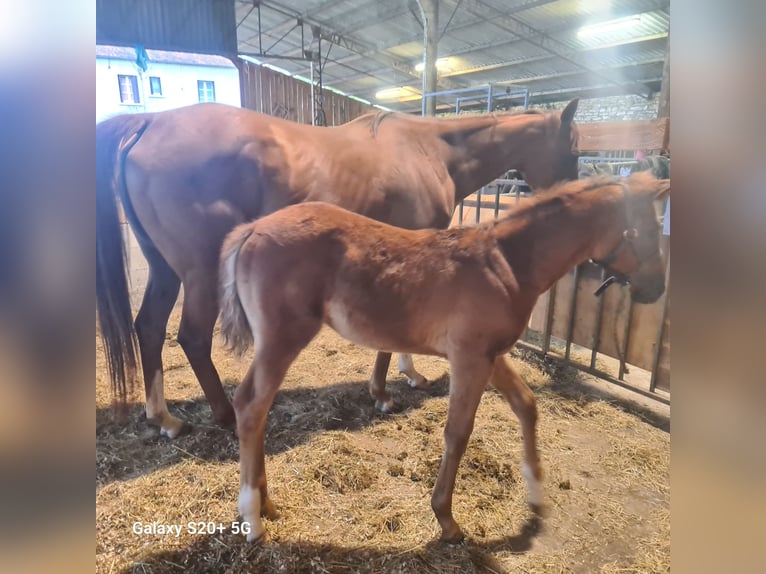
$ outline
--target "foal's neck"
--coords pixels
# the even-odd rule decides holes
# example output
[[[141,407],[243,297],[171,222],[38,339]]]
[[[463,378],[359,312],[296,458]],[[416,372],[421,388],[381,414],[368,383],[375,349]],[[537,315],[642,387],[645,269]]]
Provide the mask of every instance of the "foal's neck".
[[[492,181],[511,168],[523,170],[529,153],[536,153],[537,143],[544,132],[544,123],[549,120],[544,114],[487,114],[449,120],[442,120],[438,125],[439,137],[449,145],[449,151],[446,160],[449,172],[455,184],[455,201],[459,202],[482,186]]]
[[[618,185],[609,185],[592,188],[584,187],[585,182],[577,181],[566,184],[562,192],[532,200],[529,205],[516,210],[493,224],[492,233],[519,282],[539,295],[549,289],[556,281],[581,262],[598,255],[597,250],[604,251],[604,245],[616,244],[625,227],[625,209],[623,192]]]

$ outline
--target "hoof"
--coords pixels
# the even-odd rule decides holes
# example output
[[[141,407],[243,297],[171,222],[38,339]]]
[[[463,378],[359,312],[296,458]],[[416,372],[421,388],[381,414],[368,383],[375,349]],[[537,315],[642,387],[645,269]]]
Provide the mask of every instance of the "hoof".
[[[235,413],[232,407],[229,405],[227,409],[213,412],[213,420],[218,424],[224,427],[234,427],[236,424],[236,420]]]
[[[392,398],[387,401],[382,401],[376,400],[375,404],[375,408],[380,412],[384,414],[390,414],[394,413],[398,410],[398,406]]]
[[[276,520],[280,518],[280,514],[273,503],[270,498],[267,498],[266,503],[262,506],[261,511],[261,516],[270,520]]]
[[[428,380],[421,376],[420,378],[414,379],[407,376],[407,384],[412,388],[424,390],[429,388],[430,384]]]
[[[547,514],[547,509],[545,505],[541,503],[534,503],[530,502],[528,505],[531,512],[536,516],[540,518],[545,518]]]
[[[258,535],[252,532],[246,535],[247,542],[252,544],[256,546],[264,545],[267,541],[267,536],[265,530]]]
[[[189,424],[167,413],[162,419],[158,417],[147,418],[148,424],[159,427],[160,431],[160,435],[171,439],[175,439],[183,434],[187,434],[193,428]]]
[[[461,530],[458,528],[456,532],[446,533],[448,532],[442,532],[440,539],[441,542],[446,544],[453,545],[458,545],[464,543],[465,537]]]

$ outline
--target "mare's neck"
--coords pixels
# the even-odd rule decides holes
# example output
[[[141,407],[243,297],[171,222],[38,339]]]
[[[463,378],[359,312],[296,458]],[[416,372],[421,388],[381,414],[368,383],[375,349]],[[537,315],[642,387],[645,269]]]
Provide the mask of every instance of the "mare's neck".
[[[438,135],[449,147],[447,166],[455,185],[455,199],[457,203],[484,185],[492,181],[510,169],[524,169],[527,155],[535,152],[536,144],[544,132],[544,123],[548,120],[544,114],[488,114],[447,120],[441,120],[438,125]]]
[[[580,263],[590,258],[602,257],[617,243],[625,227],[625,209],[623,192],[618,186],[610,185],[581,191],[560,193],[533,201],[530,205],[513,212],[494,223],[492,233],[520,284],[540,295],[550,288],[555,282]],[[583,182],[574,182],[566,185],[576,185]]]

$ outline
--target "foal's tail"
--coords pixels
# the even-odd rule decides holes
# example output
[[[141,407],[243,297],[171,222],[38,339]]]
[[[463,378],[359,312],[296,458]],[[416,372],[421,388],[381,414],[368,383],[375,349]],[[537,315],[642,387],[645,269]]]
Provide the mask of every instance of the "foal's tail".
[[[220,290],[219,294],[221,314],[221,332],[227,348],[241,355],[253,344],[253,333],[239,296],[236,277],[238,256],[242,246],[252,234],[251,225],[245,224],[237,227],[227,236],[222,248],[220,263]]]
[[[113,397],[119,407],[124,408],[128,394],[128,386],[132,388],[138,363],[136,355],[137,339],[132,317],[126,271],[126,251],[123,239],[117,204],[117,195],[121,198],[127,213],[130,209],[125,190],[124,163],[126,156],[139,139],[148,125],[148,121],[138,116],[115,116],[96,125],[96,286],[98,317],[102,339],[107,359],[107,365],[112,385]]]

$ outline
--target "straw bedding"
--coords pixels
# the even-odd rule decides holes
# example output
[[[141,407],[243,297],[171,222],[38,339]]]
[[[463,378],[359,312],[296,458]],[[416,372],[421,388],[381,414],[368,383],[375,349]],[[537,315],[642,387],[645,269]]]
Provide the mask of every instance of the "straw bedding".
[[[458,473],[452,509],[468,540],[460,546],[438,543],[439,528],[430,508],[430,497],[443,449],[442,432],[446,418],[448,385],[447,362],[438,358],[416,357],[416,366],[434,383],[428,391],[410,389],[391,366],[389,389],[403,409],[395,416],[376,413],[366,387],[375,353],[352,345],[325,328],[292,366],[268,418],[266,462],[270,491],[282,517],[265,523],[270,540],[263,546],[252,546],[227,526],[237,519],[238,459],[236,436],[211,422],[208,406],[175,337],[179,314],[175,311],[164,353],[166,392],[171,410],[193,424],[192,431],[170,442],[145,423],[139,393],[125,426],[112,421],[108,382],[100,347],[97,356],[97,500],[96,566],[98,572],[260,572],[269,573],[434,572],[669,572],[670,539],[669,442],[667,422],[636,408],[587,393],[577,380],[582,374],[516,350],[511,359],[535,391],[539,409],[539,446],[544,467],[547,516],[541,520],[527,512],[524,485],[520,472],[521,441],[518,421],[497,392],[486,390],[477,415],[475,429]],[[133,523],[171,523],[208,522],[227,524],[223,531],[200,535],[183,530],[180,535],[133,534]],[[216,339],[213,357],[230,394],[249,363],[225,353]]]

